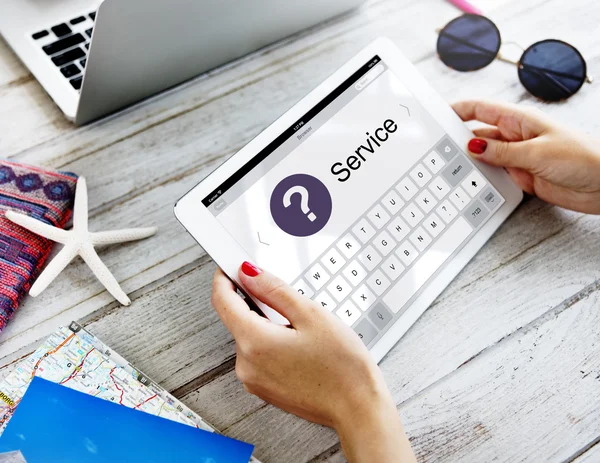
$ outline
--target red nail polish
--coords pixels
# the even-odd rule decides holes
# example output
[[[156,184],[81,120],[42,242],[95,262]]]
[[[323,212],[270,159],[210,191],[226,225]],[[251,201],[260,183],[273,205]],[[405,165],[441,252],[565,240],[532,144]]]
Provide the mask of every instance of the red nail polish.
[[[481,139],[471,139],[468,144],[468,148],[472,153],[480,155],[484,153],[487,147],[487,143],[485,140]]]
[[[251,277],[255,277],[262,273],[262,270],[255,266],[249,262],[245,261],[241,266],[242,272],[246,275]]]

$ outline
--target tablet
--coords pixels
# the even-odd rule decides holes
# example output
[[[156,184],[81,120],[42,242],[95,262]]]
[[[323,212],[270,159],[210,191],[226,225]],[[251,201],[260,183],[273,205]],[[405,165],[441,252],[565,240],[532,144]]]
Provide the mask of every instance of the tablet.
[[[522,200],[522,193],[506,172],[474,161],[463,151],[473,134],[390,40],[377,39],[183,197],[175,206],[175,216],[241,290],[237,269],[247,260],[269,270],[351,326],[378,362],[471,259]],[[254,301],[267,317],[278,323],[288,322],[269,307]]]

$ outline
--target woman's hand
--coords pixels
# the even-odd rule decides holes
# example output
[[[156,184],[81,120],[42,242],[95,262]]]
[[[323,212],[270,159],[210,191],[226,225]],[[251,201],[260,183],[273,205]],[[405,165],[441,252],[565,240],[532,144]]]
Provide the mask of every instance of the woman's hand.
[[[239,278],[247,291],[288,319],[293,327],[286,327],[275,324],[253,312],[237,292],[231,281],[218,269],[214,277],[212,303],[223,322],[235,338],[237,354],[236,373],[246,390],[284,410],[311,421],[335,428],[338,433],[347,459],[357,462],[394,462],[415,461],[394,403],[380,371],[364,345],[353,331],[335,316],[272,275],[262,271],[248,263],[243,263],[239,273]]]
[[[465,101],[454,104],[453,108],[464,121],[478,120],[493,127],[475,130],[476,139],[470,141],[469,150],[475,158],[491,165],[505,167],[517,184],[527,193],[533,194],[546,201],[572,210],[594,214],[600,214],[600,140],[585,134],[573,131],[560,126],[550,120],[541,112],[532,108],[484,101]]]

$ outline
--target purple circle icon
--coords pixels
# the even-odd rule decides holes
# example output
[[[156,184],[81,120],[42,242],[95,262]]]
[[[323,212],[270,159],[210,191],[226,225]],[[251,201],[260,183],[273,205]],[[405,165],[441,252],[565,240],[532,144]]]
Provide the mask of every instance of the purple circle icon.
[[[332,201],[331,196],[325,185],[318,178],[305,174],[294,174],[282,180],[275,188],[271,196],[270,205],[271,214],[276,224],[285,232],[293,236],[302,237],[310,236],[320,231],[329,221],[332,210]]]

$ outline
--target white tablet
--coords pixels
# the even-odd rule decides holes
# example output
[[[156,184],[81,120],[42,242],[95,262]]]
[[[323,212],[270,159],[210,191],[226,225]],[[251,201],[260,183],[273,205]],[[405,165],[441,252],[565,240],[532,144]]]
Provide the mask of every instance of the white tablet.
[[[380,38],[360,53],[188,193],[175,206],[176,216],[186,229],[239,287],[238,268],[246,260],[270,271],[342,319],[359,335],[377,360],[382,358],[478,251],[522,200],[522,193],[505,171],[475,162],[463,151],[473,134],[390,40]],[[277,322],[287,322],[273,310],[255,301],[267,317]]]

